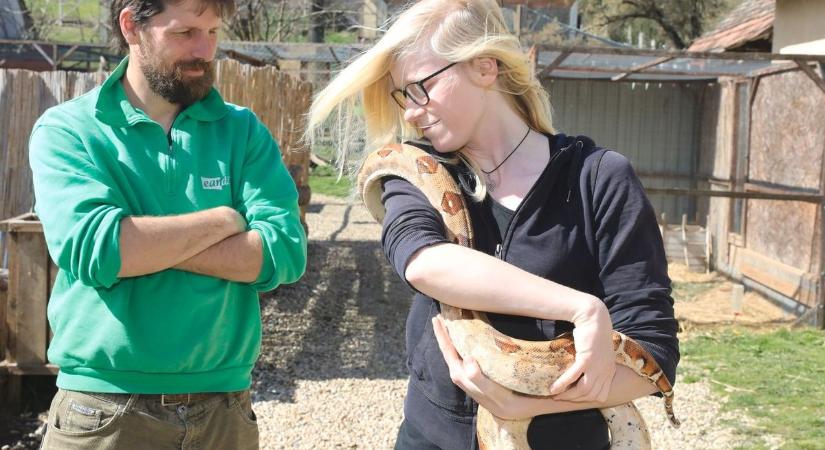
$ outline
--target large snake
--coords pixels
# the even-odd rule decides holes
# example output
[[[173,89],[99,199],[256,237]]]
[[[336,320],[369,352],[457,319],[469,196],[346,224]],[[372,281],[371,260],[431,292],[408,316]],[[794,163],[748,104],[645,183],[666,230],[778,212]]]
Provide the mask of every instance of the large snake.
[[[533,396],[548,397],[551,384],[575,361],[575,349],[572,334],[567,333],[548,341],[528,341],[511,338],[496,330],[490,323],[485,313],[457,308],[441,302],[441,312],[456,350],[463,357],[471,356],[478,362],[483,373],[492,380],[518,393]],[[385,212],[381,199],[383,188],[381,179],[392,176],[405,179],[421,190],[443,219],[448,239],[454,243],[472,248],[474,243],[469,213],[462,194],[455,180],[444,166],[431,155],[415,146],[403,144],[391,144],[368,155],[358,174],[358,189],[364,203],[375,220],[382,224]],[[657,387],[663,396],[667,417],[676,428],[680,425],[672,410],[673,391],[670,383],[653,357],[634,340],[616,331],[612,331],[616,362],[626,366]],[[506,420],[496,417],[479,405],[476,430],[481,450],[529,450],[527,431],[531,419],[519,420]],[[612,449],[651,449],[651,443],[646,424],[634,404],[630,402],[619,406],[600,410],[605,418],[610,432]]]

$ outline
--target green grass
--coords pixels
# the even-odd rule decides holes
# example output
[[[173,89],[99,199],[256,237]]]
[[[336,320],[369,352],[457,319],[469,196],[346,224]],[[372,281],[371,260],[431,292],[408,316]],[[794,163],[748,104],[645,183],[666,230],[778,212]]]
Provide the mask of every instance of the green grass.
[[[318,166],[310,171],[309,181],[311,192],[338,197],[347,197],[352,193],[354,186],[354,180],[345,175],[338,179],[338,172],[333,166],[322,167]]]
[[[331,31],[327,31],[325,34],[324,39],[326,43],[337,44],[352,44],[357,42],[358,38],[358,32],[345,31],[335,32]]]
[[[681,382],[713,380],[712,386],[716,393],[730,398],[723,408],[747,414],[756,420],[756,425],[739,422],[725,424],[735,428],[742,436],[745,443],[741,448],[754,449],[767,448],[759,436],[769,434],[781,436],[784,442],[781,449],[825,449],[825,332],[811,329],[793,330],[783,329],[766,332],[739,328],[731,328],[685,339],[681,344],[684,366]]]
[[[101,2],[94,0],[81,0],[77,2],[68,2],[64,4],[63,14],[65,20],[80,19],[87,23],[83,25],[77,24],[73,25],[68,23],[62,26],[56,22],[60,15],[58,2],[53,0],[29,0],[27,4],[33,16],[34,22],[44,21],[51,24],[41,30],[44,35],[40,38],[58,42],[87,43],[102,43],[100,32],[93,25],[101,15]],[[101,22],[108,23],[108,18],[103,18]]]

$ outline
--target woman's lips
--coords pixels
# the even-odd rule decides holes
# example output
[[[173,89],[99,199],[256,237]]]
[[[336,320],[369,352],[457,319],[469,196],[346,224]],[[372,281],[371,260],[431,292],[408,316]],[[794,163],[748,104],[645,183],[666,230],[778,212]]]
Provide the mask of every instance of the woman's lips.
[[[435,122],[424,126],[421,126],[418,128],[422,130],[430,128],[440,123],[441,121],[439,120]]]

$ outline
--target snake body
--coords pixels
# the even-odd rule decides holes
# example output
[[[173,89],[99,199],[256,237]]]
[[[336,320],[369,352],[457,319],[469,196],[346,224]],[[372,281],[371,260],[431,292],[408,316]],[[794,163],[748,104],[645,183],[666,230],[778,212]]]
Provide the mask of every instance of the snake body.
[[[572,333],[567,333],[548,341],[529,341],[512,338],[496,330],[483,312],[456,308],[441,302],[441,312],[456,350],[463,357],[472,356],[478,362],[483,373],[492,380],[518,393],[533,396],[550,396],[549,387],[575,361],[575,349]],[[371,214],[379,223],[383,222],[385,210],[381,200],[383,189],[381,180],[391,176],[405,179],[421,190],[443,219],[448,239],[453,243],[472,248],[474,242],[469,212],[457,183],[444,165],[422,149],[408,144],[390,144],[370,154],[365,160],[358,175],[358,189],[362,199]],[[657,387],[663,396],[667,417],[676,428],[680,424],[672,411],[673,393],[672,386],[652,356],[634,340],[613,330],[613,342],[617,363],[628,367]],[[531,420],[502,420],[480,406],[478,410],[477,433],[481,450],[530,450],[526,433]],[[611,449],[650,449],[650,437],[644,421],[636,407],[631,403],[601,410],[611,432]]]

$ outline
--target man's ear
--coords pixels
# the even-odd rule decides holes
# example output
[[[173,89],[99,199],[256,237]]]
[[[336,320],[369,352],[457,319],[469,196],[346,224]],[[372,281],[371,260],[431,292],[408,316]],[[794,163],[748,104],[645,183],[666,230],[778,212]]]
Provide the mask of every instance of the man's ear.
[[[489,57],[476,57],[471,60],[470,68],[472,80],[482,87],[491,87],[496,82],[499,71],[497,61],[496,59]]]
[[[130,8],[127,7],[121,10],[119,17],[120,30],[127,44],[134,45],[139,43],[139,25],[134,20],[134,15]]]

